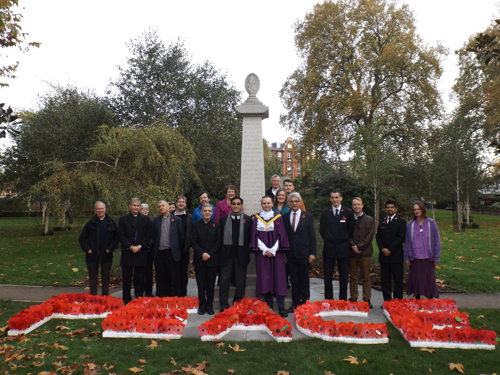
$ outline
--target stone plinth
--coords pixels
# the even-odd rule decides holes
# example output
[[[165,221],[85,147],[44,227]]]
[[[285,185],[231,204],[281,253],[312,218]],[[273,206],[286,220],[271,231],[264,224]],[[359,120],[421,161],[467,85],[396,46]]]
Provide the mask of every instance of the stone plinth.
[[[248,75],[245,82],[245,86],[249,96],[245,102],[235,108],[238,117],[243,119],[242,149],[241,170],[241,179],[240,194],[244,201],[245,213],[250,215],[260,211],[260,199],[265,194],[264,157],[263,152],[262,119],[269,117],[269,110],[256,96],[260,85],[258,77],[253,73]]]

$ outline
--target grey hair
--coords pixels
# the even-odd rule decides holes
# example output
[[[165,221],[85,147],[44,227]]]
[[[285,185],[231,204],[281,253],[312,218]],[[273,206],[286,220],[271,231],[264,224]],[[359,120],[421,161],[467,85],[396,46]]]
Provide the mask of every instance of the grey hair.
[[[272,179],[277,177],[280,178],[281,181],[281,176],[277,175],[279,174],[275,174],[271,176],[271,180]]]
[[[158,204],[163,203],[167,204],[165,205],[169,205],[169,204],[166,200],[160,200],[159,199]]]
[[[201,207],[202,212],[205,207],[210,207],[213,211],[213,208],[211,204],[209,203],[204,203]]]
[[[134,204],[132,203],[137,203],[137,201],[140,205],[141,204],[141,200],[139,198],[135,197],[131,199],[129,205]]]
[[[300,193],[296,192],[293,192],[288,195],[288,200],[289,202],[292,197],[298,198],[301,202],[302,200]]]
[[[104,202],[100,201],[96,201],[94,204],[94,209],[96,209],[96,207],[99,203],[100,204],[104,205],[104,208],[106,208],[106,204]]]
[[[141,205],[141,209],[149,209],[149,204],[145,203],[142,203]]]

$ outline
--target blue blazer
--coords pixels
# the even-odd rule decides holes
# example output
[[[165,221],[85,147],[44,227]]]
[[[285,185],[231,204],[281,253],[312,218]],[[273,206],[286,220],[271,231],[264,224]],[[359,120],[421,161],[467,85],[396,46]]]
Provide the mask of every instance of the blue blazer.
[[[170,225],[170,246],[173,258],[176,262],[180,261],[181,257],[182,249],[182,245],[184,242],[184,230],[182,220],[178,217],[172,214],[169,215]],[[163,216],[159,215],[153,219],[153,249],[155,257],[158,250],[160,242],[161,229],[161,225]]]

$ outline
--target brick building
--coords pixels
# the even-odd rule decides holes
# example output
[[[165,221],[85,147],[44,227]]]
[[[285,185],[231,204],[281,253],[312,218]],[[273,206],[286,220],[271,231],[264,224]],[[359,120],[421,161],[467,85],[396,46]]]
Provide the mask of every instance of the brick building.
[[[281,175],[289,178],[294,179],[301,175],[302,159],[302,155],[300,151],[299,147],[295,141],[289,136],[284,143],[271,143],[271,148],[272,155],[281,161]]]

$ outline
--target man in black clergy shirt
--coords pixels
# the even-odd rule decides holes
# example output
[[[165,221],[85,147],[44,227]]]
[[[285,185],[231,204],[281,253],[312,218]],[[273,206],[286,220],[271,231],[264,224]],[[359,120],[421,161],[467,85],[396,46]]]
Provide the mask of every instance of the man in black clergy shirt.
[[[233,303],[244,298],[246,286],[246,277],[247,267],[250,261],[250,251],[249,247],[252,221],[250,216],[243,213],[243,198],[236,196],[231,199],[231,210],[230,214],[220,220],[222,239],[222,245],[220,255],[220,285],[219,290],[220,310],[223,311],[229,307],[229,289],[232,279],[234,279],[236,288],[233,300]]]
[[[376,238],[377,243],[379,250],[379,260],[381,268],[381,282],[384,301],[391,300],[392,298],[403,299],[403,294],[404,260],[403,248],[406,232],[406,221],[401,217],[396,215],[398,207],[397,201],[388,200],[385,205],[386,216],[380,220]]]
[[[164,200],[159,200],[158,205],[160,215],[153,219],[153,242],[156,282],[156,297],[163,297],[180,296],[181,292],[180,265],[182,246],[184,242],[184,232],[182,220],[171,212],[169,203]]]
[[[339,299],[343,300],[347,300],[348,275],[350,246],[349,240],[352,235],[354,227],[354,218],[352,210],[341,205],[342,199],[341,193],[337,191],[331,191],[330,196],[331,206],[322,212],[320,220],[320,234],[324,241],[323,254],[324,283],[325,293],[325,299],[333,299],[333,287],[332,282],[335,263],[338,263],[339,281]]]
[[[286,228],[291,249],[287,254],[287,264],[290,274],[292,289],[292,305],[286,312],[293,313],[296,307],[306,302],[310,297],[309,270],[309,264],[315,260],[316,250],[316,236],[314,228],[313,215],[301,209],[302,200],[300,194],[296,192],[292,192],[288,197],[288,202],[291,210],[282,216]]]
[[[134,285],[134,294],[136,298],[143,296],[144,292],[144,275],[147,262],[148,248],[151,240],[152,230],[151,220],[146,216],[139,214],[141,202],[138,198],[132,198],[129,205],[130,212],[120,217],[119,221],[118,232],[119,238],[122,245],[121,261],[123,284],[123,300],[125,304],[131,301],[131,290],[132,278]]]

